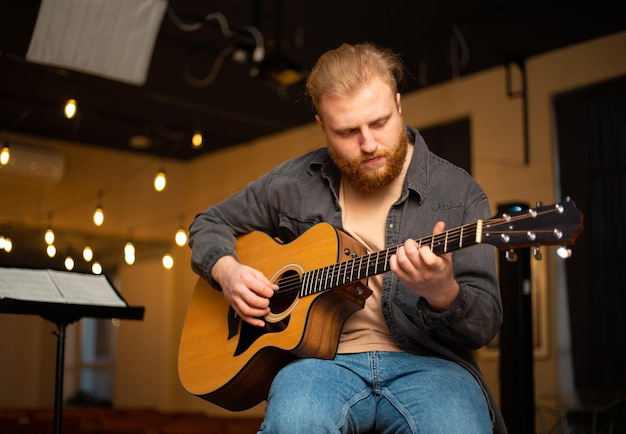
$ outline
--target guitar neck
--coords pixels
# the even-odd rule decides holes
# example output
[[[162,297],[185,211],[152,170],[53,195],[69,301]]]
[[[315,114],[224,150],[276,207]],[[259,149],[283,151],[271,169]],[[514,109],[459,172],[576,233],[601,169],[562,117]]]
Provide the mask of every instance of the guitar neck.
[[[361,256],[304,273],[302,280],[301,297],[315,294],[336,288],[340,286],[389,271],[389,259],[396,253],[401,245],[397,245],[377,252]],[[443,254],[480,243],[481,239],[482,220],[477,222],[461,226],[438,234],[425,237],[415,240],[419,246],[429,246],[432,251],[437,254]]]

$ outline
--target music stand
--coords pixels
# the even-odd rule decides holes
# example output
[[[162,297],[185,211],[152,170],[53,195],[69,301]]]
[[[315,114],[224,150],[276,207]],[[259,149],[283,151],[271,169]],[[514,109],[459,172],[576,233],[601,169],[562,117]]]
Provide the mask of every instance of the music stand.
[[[11,298],[1,298],[0,303],[0,313],[6,313],[36,315],[40,316],[56,325],[57,347],[55,381],[54,412],[54,434],[61,434],[63,395],[63,377],[65,342],[65,332],[68,325],[84,317],[97,318],[112,318],[136,320],[142,320],[146,308],[139,306],[115,306],[61,303],[40,301],[22,300]],[[111,285],[111,289],[126,305],[126,302]]]

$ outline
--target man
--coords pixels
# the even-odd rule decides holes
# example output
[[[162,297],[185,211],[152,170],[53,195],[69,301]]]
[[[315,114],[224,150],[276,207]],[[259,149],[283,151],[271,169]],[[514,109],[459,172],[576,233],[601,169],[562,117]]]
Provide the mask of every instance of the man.
[[[317,113],[315,117],[327,140],[328,147],[284,163],[223,202],[197,215],[189,229],[193,269],[221,291],[241,320],[262,328],[264,315],[269,314],[269,302],[278,287],[259,271],[237,261],[233,248],[237,236],[257,229],[288,243],[319,222],[327,222],[355,237],[371,252],[402,244],[388,262],[391,271],[368,279],[368,287],[374,291],[363,308],[350,316],[344,324],[335,360],[298,359],[284,367],[273,380],[260,433],[357,433],[375,430],[380,433],[469,433],[506,432],[504,424],[471,353],[490,341],[498,331],[502,318],[493,247],[480,245],[437,256],[428,246],[419,246],[414,240],[490,216],[486,194],[467,173],[431,153],[417,130],[403,123],[401,100],[396,84],[404,77],[401,61],[391,52],[369,44],[343,45],[322,55],[307,79],[307,92]]]

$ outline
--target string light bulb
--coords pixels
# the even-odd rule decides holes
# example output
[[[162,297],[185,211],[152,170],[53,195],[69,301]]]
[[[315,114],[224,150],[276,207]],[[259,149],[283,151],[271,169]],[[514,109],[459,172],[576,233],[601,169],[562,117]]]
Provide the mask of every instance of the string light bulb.
[[[51,258],[55,257],[56,253],[56,247],[53,245],[51,244],[47,246],[46,251],[47,255]]]
[[[187,234],[186,230],[183,228],[179,228],[176,233],[175,236],[175,240],[176,244],[180,247],[184,246],[187,242],[188,237]]]
[[[54,231],[50,228],[48,228],[45,233],[44,238],[47,244],[47,245],[51,245],[54,243],[55,237]]]
[[[102,191],[98,192],[98,200],[96,208],[94,211],[93,217],[93,221],[95,225],[99,227],[103,224],[104,220],[104,214],[102,206]]]
[[[66,103],[64,107],[64,112],[65,116],[67,119],[71,119],[76,115],[77,109],[77,103],[75,99],[71,98],[66,101]]]
[[[0,250],[4,250],[5,252],[10,253],[12,250],[13,245],[12,240],[8,237],[0,236]]]
[[[94,255],[93,250],[90,245],[86,245],[83,249],[83,252],[82,252],[84,260],[87,262],[90,262],[93,258]]]
[[[172,268],[174,264],[174,261],[172,255],[169,253],[167,253],[163,255],[162,260],[162,264],[164,268],[168,270]]]
[[[135,248],[132,242],[129,241],[125,244],[124,249],[124,259],[127,265],[133,265],[135,261],[136,258],[135,253]]]
[[[92,273],[97,275],[102,274],[103,269],[102,268],[101,264],[97,261],[94,261],[92,265]]]
[[[204,141],[202,131],[198,130],[197,130],[193,133],[191,141],[192,143],[192,147],[195,149],[202,147]]]
[[[164,190],[166,186],[167,181],[165,171],[162,169],[157,172],[157,173],[154,179],[154,189],[158,192],[160,192]]]
[[[65,260],[64,264],[66,269],[69,271],[73,270],[75,263],[74,265],[74,261],[72,257],[68,255]]]
[[[8,142],[5,142],[0,153],[0,165],[5,166],[9,163],[10,159],[10,148]]]
[[[94,223],[96,226],[100,226],[103,224],[104,220],[104,214],[103,210],[101,206],[97,206],[95,210],[94,209],[93,219]]]

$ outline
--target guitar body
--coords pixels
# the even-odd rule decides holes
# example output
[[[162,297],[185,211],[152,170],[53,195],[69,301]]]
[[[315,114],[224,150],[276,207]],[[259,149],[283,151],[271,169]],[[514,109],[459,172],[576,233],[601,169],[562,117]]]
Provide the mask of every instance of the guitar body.
[[[199,279],[194,290],[183,328],[180,344],[178,363],[179,377],[184,388],[189,392],[229,410],[239,411],[252,407],[266,398],[271,382],[278,371],[287,363],[297,357],[313,357],[327,359],[334,357],[343,324],[348,316],[363,307],[366,299],[371,293],[362,280],[339,286],[334,289],[304,296],[300,294],[302,276],[306,272],[364,255],[366,251],[357,241],[326,223],[320,223],[289,244],[281,244],[263,233],[253,232],[237,238],[236,251],[241,262],[259,270],[280,287],[269,303],[271,312],[265,317],[266,328],[253,327],[237,318],[222,293],[212,287],[203,279]]]

